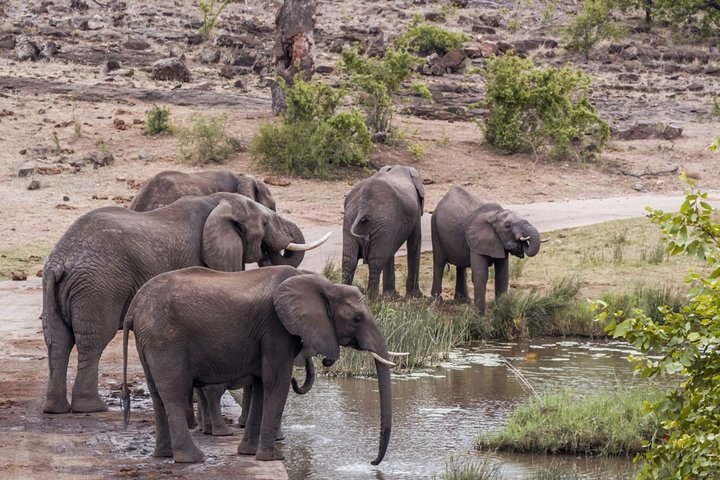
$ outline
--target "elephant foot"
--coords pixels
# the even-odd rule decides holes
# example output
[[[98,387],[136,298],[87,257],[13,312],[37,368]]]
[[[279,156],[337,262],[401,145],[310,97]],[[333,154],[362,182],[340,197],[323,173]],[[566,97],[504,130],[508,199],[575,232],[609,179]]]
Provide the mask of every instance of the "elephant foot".
[[[256,443],[247,442],[243,439],[238,446],[237,453],[241,455],[255,455],[258,451],[258,444]]]
[[[423,296],[419,289],[415,291],[406,292],[406,297],[415,298],[423,298]]]
[[[156,446],[153,452],[152,456],[158,458],[166,458],[173,457],[173,452],[171,447],[170,446],[164,447],[158,447]]]
[[[174,452],[173,459],[175,463],[199,463],[204,462],[205,458],[204,454],[198,448],[193,445],[192,448],[182,451]]]
[[[242,413],[240,417],[238,419],[238,426],[241,428],[245,428],[247,421],[248,415],[244,413]]]
[[[57,414],[61,414],[70,412],[71,408],[69,403],[66,398],[62,398],[58,400],[54,399],[47,398],[43,408],[43,413]]]
[[[256,455],[256,460],[262,461],[284,460],[284,456],[280,450],[276,448],[265,450],[259,450]]]
[[[73,397],[71,407],[72,412],[77,413],[84,413],[103,412],[108,411],[108,406],[98,394],[92,397]]]
[[[223,425],[213,427],[210,433],[211,435],[216,436],[229,436],[233,435],[233,433],[227,425],[223,424]]]

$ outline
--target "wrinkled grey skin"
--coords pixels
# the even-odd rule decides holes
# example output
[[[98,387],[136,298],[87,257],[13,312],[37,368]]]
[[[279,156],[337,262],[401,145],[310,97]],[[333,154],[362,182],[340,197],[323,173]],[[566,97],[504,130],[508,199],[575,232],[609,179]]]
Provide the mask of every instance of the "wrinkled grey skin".
[[[275,211],[276,207],[274,198],[266,184],[260,180],[248,175],[238,175],[232,172],[224,171],[207,171],[192,173],[187,173],[176,171],[162,171],[144,183],[131,202],[129,206],[131,210],[142,212],[153,210],[170,204],[179,198],[186,195],[202,196],[220,192],[239,193]]]
[[[232,431],[227,425],[222,416],[221,409],[221,399],[226,389],[239,389],[242,385],[217,384],[219,385],[209,385],[196,389],[199,407],[198,412],[199,419],[204,434],[216,436],[227,436],[232,435]],[[305,358],[305,380],[303,385],[298,384],[294,377],[291,381],[293,391],[298,394],[304,394],[310,391],[315,379],[315,371],[312,358]],[[243,391],[242,414],[238,421],[240,427],[244,428],[247,421],[251,403],[252,387],[248,386]],[[190,412],[188,426],[193,429],[196,425],[194,412]],[[281,440],[285,437],[279,425],[275,440]]]
[[[255,456],[259,460],[278,460],[284,457],[274,442],[288,393],[293,363],[298,355],[303,359],[319,354],[331,363],[339,358],[339,345],[373,352],[388,359],[386,342],[360,292],[356,287],[331,283],[321,275],[306,274],[287,266],[271,266],[243,272],[227,273],[196,267],[159,275],[145,284],[132,301],[125,320],[123,338],[124,360],[123,389],[125,419],[127,423],[130,408],[127,384],[127,354],[129,329],[133,330],[139,355],[155,410],[156,444],[153,456],[172,457],[177,462],[201,462],[205,457],[192,440],[187,427],[185,412],[193,388],[220,383],[253,387],[252,405],[238,453]],[[391,399],[389,366],[376,362],[381,410],[381,440],[376,465],[383,459],[389,441],[391,426]]]
[[[455,295],[455,300],[468,301],[466,269],[471,267],[475,295],[474,302],[479,312],[484,315],[486,303],[485,298],[489,267],[495,265],[495,298],[507,292],[509,280],[509,253],[519,257],[536,255],[540,247],[540,235],[537,229],[515,212],[504,209],[496,203],[482,203],[461,187],[454,187],[440,200],[431,218],[431,227],[433,254],[433,284],[431,293],[434,298],[440,298],[442,291],[442,278],[446,262],[455,265],[457,269]]]
[[[371,299],[379,294],[380,273],[383,272],[383,293],[392,295],[396,293],[395,285],[394,256],[403,243],[407,242],[407,252],[408,272],[406,286],[406,296],[421,297],[419,286],[419,268],[421,248],[421,218],[424,201],[424,191],[420,177],[414,167],[396,166],[385,166],[371,177],[356,184],[346,196],[343,224],[343,242],[342,275],[343,283],[352,284],[359,259],[363,259],[369,269],[369,277],[367,293]]]
[[[303,258],[303,252],[296,252],[283,256],[282,250],[291,242],[304,243],[304,237],[298,227],[267,208],[239,194],[218,193],[203,197],[185,197],[166,207],[143,213],[119,207],[107,207],[95,210],[78,218],[59,241],[48,257],[43,274],[43,329],[48,350],[49,373],[47,395],[44,412],[51,413],[106,411],[107,407],[98,394],[98,364],[102,351],[122,326],[124,314],[135,293],[147,280],[161,273],[191,266],[204,266],[225,271],[241,271],[246,263],[262,261],[297,266]],[[67,401],[67,370],[70,352],[76,344],[78,353],[78,367],[71,403]]]

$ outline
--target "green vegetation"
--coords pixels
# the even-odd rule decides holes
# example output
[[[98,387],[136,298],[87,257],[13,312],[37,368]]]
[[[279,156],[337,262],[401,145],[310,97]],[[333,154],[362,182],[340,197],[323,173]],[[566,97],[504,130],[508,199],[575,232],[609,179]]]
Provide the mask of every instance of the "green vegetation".
[[[418,64],[421,60],[405,50],[389,48],[382,59],[368,57],[359,54],[356,49],[343,50],[341,63],[342,67],[351,74],[351,86],[360,90],[361,94],[359,100],[365,112],[366,117],[365,122],[370,131],[374,134],[383,134],[377,137],[389,138],[391,133],[391,125],[393,109],[393,96],[397,94],[404,81],[411,77],[413,67]],[[414,88],[426,99],[432,98],[426,87],[417,84]]]
[[[194,113],[191,117],[189,126],[180,128],[178,132],[181,142],[183,157],[187,160],[202,165],[213,163],[224,163],[230,154],[243,150],[239,140],[226,136],[225,131],[227,120],[226,115],[207,117],[200,113]]]
[[[199,30],[199,31],[205,41],[209,40],[213,34],[219,18],[224,9],[233,1],[231,0],[223,0],[219,2],[215,0],[204,1],[200,0],[199,7],[203,13],[203,22]]]
[[[165,107],[154,105],[152,109],[148,113],[146,124],[144,129],[144,133],[151,136],[154,136],[162,134],[173,134],[173,128],[169,120],[170,116],[170,111],[169,107]]]
[[[586,74],[570,67],[556,68],[537,68],[530,59],[523,59],[513,55],[489,58],[487,71],[483,72],[486,80],[486,100],[487,116],[483,124],[487,142],[498,150],[505,153],[530,152],[537,154],[547,154],[550,158],[587,160],[603,148],[609,137],[609,125],[600,118],[588,95],[590,79]]]
[[[611,14],[617,2],[605,0],[584,0],[582,9],[563,30],[561,40],[566,49],[575,53],[587,54],[593,46],[602,40],[619,38],[624,34],[624,30],[617,26],[617,22]]]
[[[450,457],[446,463],[445,472],[439,476],[433,476],[433,480],[501,480],[501,466],[497,463],[491,462],[489,458],[485,457],[481,459],[466,456],[462,457]]]
[[[431,306],[430,299],[412,300],[397,300],[383,299],[372,303],[371,307],[376,321],[386,337],[389,351],[408,352],[408,356],[396,357],[391,359],[402,370],[412,371],[421,367],[436,366],[439,362],[447,360],[451,349],[467,341],[475,323],[480,319],[472,306],[464,305],[444,310]],[[341,358],[328,372],[339,375],[373,375],[375,371],[374,360],[367,353],[350,349],[343,349]]]
[[[356,110],[336,112],[345,91],[314,81],[306,82],[299,75],[291,88],[282,79],[278,79],[279,84],[285,93],[285,98],[288,108],[282,115],[280,123],[269,123],[261,125],[259,134],[252,140],[250,152],[253,160],[256,164],[269,168],[278,173],[312,177],[326,177],[332,172],[343,167],[358,166],[362,167],[366,166],[373,148],[371,136],[360,113]]]
[[[38,270],[42,270],[44,262],[52,247],[45,245],[26,245],[21,247],[10,250],[4,250],[0,251],[0,280],[5,280],[9,279],[12,272],[18,272],[23,271],[29,276],[34,276]]]
[[[395,38],[394,44],[397,49],[410,52],[422,56],[428,56],[435,53],[441,56],[452,50],[458,49],[462,48],[464,41],[468,39],[465,34],[451,31],[436,26],[424,24],[419,16],[415,16],[412,23],[406,32]]]
[[[644,411],[643,404],[653,400],[662,392],[657,386],[622,390],[597,391],[583,395],[568,390],[546,395],[538,400],[533,398],[513,411],[504,427],[497,432],[478,436],[477,448],[481,450],[499,449],[517,452],[550,453],[566,453],[590,455],[624,455],[644,451],[647,441],[651,439],[658,424],[656,420]]]
[[[672,214],[650,209],[652,221],[658,225],[665,238],[668,253],[672,256],[683,254],[701,259],[710,271],[691,270],[685,281],[691,286],[689,304],[677,311],[663,306],[660,317],[649,315],[639,308],[627,313],[615,312],[602,301],[597,302],[600,320],[608,323],[606,329],[614,338],[622,338],[634,345],[641,353],[630,358],[636,362],[636,369],[644,377],[668,377],[681,380],[680,388],[647,404],[646,411],[657,417],[660,422],[652,438],[649,451],[639,456],[643,460],[638,479],[720,479],[720,449],[717,444],[720,437],[720,378],[720,307],[720,225],[717,214],[707,202],[707,194],[696,190],[693,181],[682,175],[688,186],[679,213]]]

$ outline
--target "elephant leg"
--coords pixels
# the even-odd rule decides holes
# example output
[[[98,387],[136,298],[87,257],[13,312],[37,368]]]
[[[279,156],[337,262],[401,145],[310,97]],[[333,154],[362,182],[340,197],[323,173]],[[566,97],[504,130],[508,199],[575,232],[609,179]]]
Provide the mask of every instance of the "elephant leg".
[[[242,406],[241,416],[238,419],[238,423],[241,428],[245,428],[250,410],[251,406],[252,392],[252,385],[243,387]]]
[[[260,445],[255,458],[262,461],[273,460],[284,460],[282,452],[275,446],[275,440],[280,427],[282,415],[288,395],[292,368],[285,372],[272,371],[275,369],[268,365],[263,365],[263,388],[264,396],[262,418],[260,436]]]
[[[205,410],[203,410],[204,430],[204,434],[210,434],[214,436],[228,436],[233,434],[222,417],[221,408],[221,399],[226,389],[224,384],[204,386],[201,390],[204,396],[205,406]]]
[[[467,267],[456,267],[456,279],[455,292],[454,299],[458,302],[467,302],[469,298],[467,284]]]
[[[442,298],[442,291],[443,273],[446,263],[446,259],[439,245],[433,235],[433,281],[431,291],[431,295],[433,298],[438,300]]]
[[[486,256],[471,254],[471,263],[472,277],[474,288],[474,300],[476,308],[481,315],[485,314],[486,299],[485,301],[488,276],[488,271],[490,264],[489,260]]]
[[[158,392],[152,376],[149,375],[147,369],[144,368],[149,392],[153,403],[155,421],[156,441],[156,445],[153,454],[154,457],[164,458],[173,456],[172,446],[167,414],[164,404]]]
[[[70,354],[75,342],[71,329],[67,324],[61,321],[57,321],[47,327],[51,332],[46,332],[46,340],[48,352],[49,375],[47,389],[46,400],[43,409],[43,413],[66,413],[70,411],[70,404],[67,399],[67,372]]]
[[[191,382],[173,379],[173,382],[165,385],[158,385],[158,391],[166,412],[172,448],[173,458],[176,463],[198,463],[204,461],[204,454],[198,448],[193,441],[188,429],[185,414],[186,405],[192,395],[192,387]],[[187,384],[178,389],[177,383]]]
[[[397,293],[395,285],[395,260],[394,255],[391,255],[389,259],[385,263],[383,267],[383,294],[389,296],[397,296]]]
[[[75,338],[78,355],[78,362],[76,379],[73,388],[71,406],[73,412],[83,413],[107,411],[108,407],[98,393],[99,363],[102,352],[117,333],[117,325],[114,321],[108,323],[106,320],[107,325],[101,325],[101,329],[90,334],[75,331]],[[110,315],[104,313],[95,317],[97,319],[118,318],[120,314]],[[89,325],[91,320],[86,319],[77,323]]]
[[[509,284],[509,258],[507,254],[504,259],[497,259],[494,261],[495,275],[495,297],[496,299],[503,294],[507,292]]]
[[[369,274],[367,290],[367,294],[368,298],[376,298],[379,294],[379,290],[380,276],[382,269],[382,265],[375,262],[369,262],[368,264]]]
[[[422,296],[419,286],[419,273],[421,250],[421,225],[419,221],[407,241],[407,267],[406,296],[418,298]]]
[[[189,402],[186,408],[186,417],[187,425],[189,429],[193,429],[197,427],[198,423],[196,420],[194,405],[194,397],[191,397]],[[199,407],[198,413],[199,417],[202,417],[202,411]],[[201,423],[203,418],[200,418]]]
[[[260,431],[263,411],[263,389],[261,380],[258,378],[254,378],[250,398],[250,406],[243,438],[238,447],[238,454],[247,455],[254,455],[257,453],[259,446]]]

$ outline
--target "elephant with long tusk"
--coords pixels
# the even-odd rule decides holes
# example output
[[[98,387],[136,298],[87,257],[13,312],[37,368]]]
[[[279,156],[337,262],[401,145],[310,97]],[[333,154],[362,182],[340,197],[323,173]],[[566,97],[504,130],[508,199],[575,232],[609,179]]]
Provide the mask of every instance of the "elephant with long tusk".
[[[137,212],[119,207],[105,207],[90,212],[77,219],[58,242],[50,254],[43,270],[43,329],[48,350],[49,379],[44,412],[51,413],[106,411],[108,407],[98,394],[98,367],[101,353],[120,328],[127,308],[138,289],[151,278],[163,272],[194,266],[203,266],[224,271],[242,271],[246,263],[262,262],[297,267],[304,257],[305,239],[299,228],[270,209],[242,195],[235,193],[217,193],[202,197],[184,197],[165,207],[148,212]],[[67,400],[67,372],[70,354],[75,345],[78,351],[78,367],[71,402]],[[298,250],[287,250],[291,245]]]

